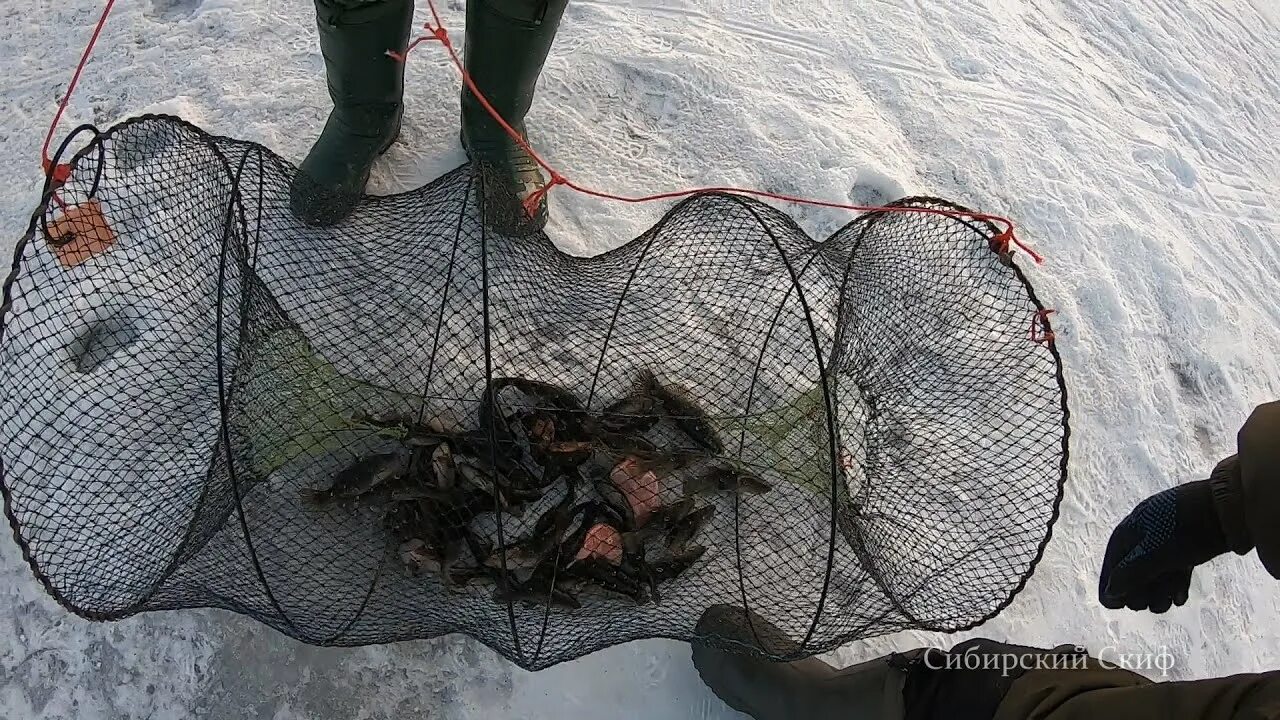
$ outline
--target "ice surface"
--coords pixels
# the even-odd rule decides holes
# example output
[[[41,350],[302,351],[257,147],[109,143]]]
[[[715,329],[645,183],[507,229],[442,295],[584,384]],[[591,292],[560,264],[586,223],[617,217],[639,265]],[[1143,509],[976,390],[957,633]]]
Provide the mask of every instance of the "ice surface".
[[[977,633],[1026,644],[1084,643],[1092,648],[1173,652],[1179,679],[1280,667],[1280,588],[1252,558],[1225,558],[1196,573],[1193,603],[1160,617],[1105,611],[1094,600],[1097,567],[1109,529],[1140,497],[1175,482],[1202,477],[1231,447],[1234,432],[1254,404],[1280,396],[1279,212],[1280,189],[1280,11],[1268,0],[1232,0],[1187,6],[1153,0],[948,3],[734,0],[611,3],[572,0],[532,112],[533,139],[559,167],[581,182],[613,190],[644,192],[677,186],[737,184],[840,201],[877,202],[906,193],[929,193],[1011,216],[1050,263],[1031,276],[1057,315],[1072,397],[1074,466],[1061,521],[1039,572],[1012,607]],[[734,715],[702,687],[681,644],[653,640],[618,647],[534,675],[515,669],[475,642],[454,638],[351,650],[315,649],[295,643],[247,620],[213,612],[164,613],[99,626],[71,617],[43,595],[11,542],[0,543],[4,630],[0,635],[0,716],[7,718],[599,718],[708,718]],[[328,112],[319,53],[306,0],[135,0],[119,4],[64,125],[111,122],[143,110],[170,112],[217,132],[263,143],[299,160]],[[0,126],[0,236],[6,253],[25,228],[40,187],[38,149],[45,125],[100,7],[96,0],[39,0],[0,6],[0,67],[5,111]],[[456,79],[436,48],[426,45],[411,62],[405,132],[373,176],[378,193],[414,187],[456,165]],[[554,191],[550,235],[568,253],[593,254],[621,244],[649,226],[667,207],[611,204]],[[843,664],[895,649],[963,639],[909,632],[852,646],[833,654]],[[848,219],[838,211],[786,207],[810,234],[823,236]],[[445,22],[461,38],[462,6],[445,7]]]

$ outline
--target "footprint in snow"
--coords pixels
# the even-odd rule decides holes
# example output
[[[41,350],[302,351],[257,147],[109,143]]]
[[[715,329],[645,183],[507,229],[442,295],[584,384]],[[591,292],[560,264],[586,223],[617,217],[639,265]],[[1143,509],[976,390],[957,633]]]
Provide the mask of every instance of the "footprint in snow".
[[[193,16],[203,3],[203,0],[151,0],[144,10],[144,14],[149,18],[172,22],[189,18]]]
[[[902,184],[895,179],[879,171],[865,167],[857,170],[856,179],[848,194],[849,201],[853,204],[867,206],[881,206],[905,196]]]
[[[1133,151],[1132,156],[1136,163],[1146,168],[1150,175],[1167,184],[1175,183],[1187,189],[1194,187],[1198,180],[1198,175],[1194,167],[1178,151],[1168,148],[1160,148],[1144,146]]]
[[[952,56],[946,60],[947,69],[957,78],[970,81],[979,81],[985,79],[990,73],[990,66],[982,60],[972,57]]]

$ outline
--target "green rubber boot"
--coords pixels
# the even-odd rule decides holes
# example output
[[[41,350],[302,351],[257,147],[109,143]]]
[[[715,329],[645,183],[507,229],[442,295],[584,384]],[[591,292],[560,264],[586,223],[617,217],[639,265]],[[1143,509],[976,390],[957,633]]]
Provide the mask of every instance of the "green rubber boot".
[[[309,225],[330,226],[348,216],[362,198],[372,164],[399,135],[403,106],[403,63],[387,55],[388,50],[403,53],[407,45],[413,16],[413,0],[315,0],[320,45],[325,62],[328,86],[334,107],[321,134],[301,166],[291,189],[291,207],[296,217]]]
[[[884,657],[839,671],[816,658],[776,663],[746,654],[739,654],[695,643],[692,655],[693,663],[706,685],[729,706],[757,720],[902,720],[906,713],[902,693],[907,674]],[[754,613],[749,614],[740,608],[721,605],[708,608],[695,629],[697,635],[722,639],[745,646],[744,653],[753,649],[774,656],[798,655],[799,644],[778,628]]]
[[[476,86],[507,123],[526,138],[524,120],[532,102],[536,84],[568,0],[467,0],[464,63]],[[468,89],[464,87],[461,104],[461,141],[470,159],[484,170],[486,218],[492,228],[505,234],[521,235],[540,230],[548,220],[544,198],[530,216],[524,207],[523,201],[543,185],[544,178],[533,158],[511,139]]]

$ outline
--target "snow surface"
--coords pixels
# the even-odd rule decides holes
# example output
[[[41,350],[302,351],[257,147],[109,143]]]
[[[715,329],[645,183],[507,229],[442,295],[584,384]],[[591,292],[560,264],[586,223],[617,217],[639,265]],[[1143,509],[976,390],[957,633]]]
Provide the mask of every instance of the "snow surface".
[[[1280,211],[1274,198],[1280,187],[1280,7],[1268,0],[1184,4],[1158,0],[788,2],[725,0],[613,3],[572,0],[532,113],[534,140],[563,171],[592,186],[641,192],[688,185],[737,184],[840,201],[879,202],[915,192],[939,195],[1018,219],[1022,235],[1050,259],[1030,275],[1057,315],[1072,397],[1074,464],[1062,518],[1040,570],[1012,607],[977,633],[954,636],[906,633],[850,646],[833,654],[840,664],[923,644],[947,644],[977,634],[1038,646],[1080,641],[1094,649],[1173,653],[1178,679],[1280,667],[1280,588],[1252,558],[1224,558],[1197,572],[1192,602],[1161,617],[1106,611],[1095,602],[1096,571],[1109,530],[1139,498],[1173,483],[1201,477],[1233,446],[1233,434],[1254,404],[1280,396],[1280,368],[1271,349],[1280,346]],[[735,716],[700,684],[682,643],[634,642],[535,674],[517,670],[475,642],[459,637],[350,650],[308,648],[242,618],[216,612],[172,612],[101,626],[69,616],[44,595],[11,543],[0,543],[4,629],[0,634],[0,716],[7,718],[597,718],[702,718]],[[103,126],[141,111],[173,112],[212,131],[263,143],[299,160],[328,112],[309,4],[300,0],[121,0],[63,128],[89,120]],[[37,147],[99,7],[97,0],[39,0],[1,5],[0,233],[6,253],[24,230],[41,186]],[[462,161],[455,134],[457,81],[438,49],[426,44],[411,61],[405,132],[373,176],[378,193],[415,187]],[[567,252],[590,255],[621,244],[652,224],[667,206],[622,206],[554,191],[550,236]],[[823,236],[848,219],[839,211],[787,208],[810,233]],[[445,22],[461,38],[462,5],[445,7]]]

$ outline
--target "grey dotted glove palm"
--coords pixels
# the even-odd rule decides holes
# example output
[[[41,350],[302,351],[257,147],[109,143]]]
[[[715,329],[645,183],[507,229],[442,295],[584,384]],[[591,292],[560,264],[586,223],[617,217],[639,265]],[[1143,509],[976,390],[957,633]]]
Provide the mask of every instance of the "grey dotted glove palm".
[[[1127,608],[1161,613],[1187,602],[1193,568],[1229,550],[1215,507],[1209,480],[1185,484],[1154,495],[1141,502],[1114,530],[1107,547],[1100,576],[1099,597],[1102,604],[1111,609]]]

